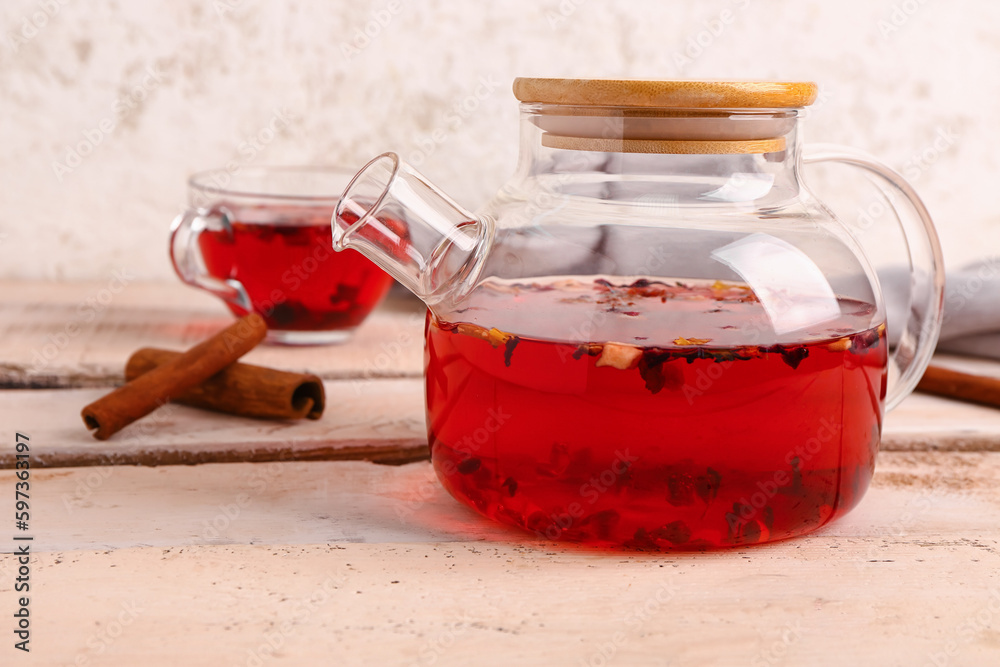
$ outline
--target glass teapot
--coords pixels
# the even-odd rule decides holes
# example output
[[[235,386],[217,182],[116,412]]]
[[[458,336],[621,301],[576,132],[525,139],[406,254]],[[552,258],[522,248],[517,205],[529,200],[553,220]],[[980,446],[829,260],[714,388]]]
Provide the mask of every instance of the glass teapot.
[[[767,542],[814,531],[856,506],[872,479],[884,413],[914,389],[933,351],[940,325],[944,277],[940,248],[927,210],[902,176],[857,150],[799,146],[799,112],[817,96],[813,83],[703,82],[518,78],[513,91],[521,104],[521,151],[515,175],[477,214],[465,210],[391,152],[378,156],[360,170],[341,198],[333,219],[334,247],[360,251],[427,303],[425,364],[428,431],[433,466],[448,492],[486,516],[552,538],[642,549],[705,549]],[[802,164],[835,160],[866,169],[913,207],[899,218],[906,241],[911,280],[909,322],[893,323],[893,350],[887,337],[886,310],[875,271],[854,235],[802,184]]]

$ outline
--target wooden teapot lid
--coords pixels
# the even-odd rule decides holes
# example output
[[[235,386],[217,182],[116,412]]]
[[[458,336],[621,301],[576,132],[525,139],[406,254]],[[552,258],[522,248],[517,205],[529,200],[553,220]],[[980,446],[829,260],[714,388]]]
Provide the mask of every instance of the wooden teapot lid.
[[[518,77],[513,84],[514,95],[520,102],[579,106],[598,106],[688,109],[765,109],[799,108],[812,104],[816,99],[818,88],[814,82],[711,81],[644,80],[636,79],[579,79]]]
[[[786,149],[785,136],[794,126],[797,109],[811,104],[817,97],[817,85],[810,82],[668,81],[660,80],[517,78],[513,86],[515,97],[523,103],[550,105],[537,110],[532,120],[543,132],[540,143],[546,147],[571,150],[634,153],[699,154],[735,154],[780,152]],[[735,123],[729,119],[740,110],[758,117]]]

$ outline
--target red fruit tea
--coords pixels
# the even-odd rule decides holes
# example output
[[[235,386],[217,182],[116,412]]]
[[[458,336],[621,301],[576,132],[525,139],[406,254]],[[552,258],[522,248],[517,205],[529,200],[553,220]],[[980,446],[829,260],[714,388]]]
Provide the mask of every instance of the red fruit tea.
[[[453,495],[489,517],[550,538],[645,549],[703,549],[760,543],[809,532],[844,514],[858,502],[871,480],[880,438],[887,360],[884,324],[871,304],[838,298],[840,314],[786,341],[772,330],[762,305],[745,285],[685,281],[666,283],[641,280],[621,286],[602,279],[590,283],[569,280],[551,284],[492,284],[480,289],[462,314],[468,322],[442,322],[428,315],[425,382],[432,461],[442,482]]]
[[[336,253],[332,248],[331,218],[334,208],[311,206],[258,206],[231,209],[231,231],[205,231],[197,240],[209,274],[218,279],[235,279],[245,287],[255,311],[263,315],[270,329],[289,331],[349,330],[359,325],[384,296],[392,284],[392,279],[358,252]],[[239,307],[229,304],[230,309],[237,315],[245,314]]]

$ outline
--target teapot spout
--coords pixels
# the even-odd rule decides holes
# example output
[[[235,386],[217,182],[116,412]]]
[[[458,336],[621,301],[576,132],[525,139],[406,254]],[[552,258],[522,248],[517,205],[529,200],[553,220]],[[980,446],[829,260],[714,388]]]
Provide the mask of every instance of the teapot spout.
[[[360,252],[421,299],[430,307],[446,302],[456,302],[474,287],[486,256],[492,244],[493,226],[489,218],[477,218],[446,195],[394,153],[388,152],[373,159],[360,170],[342,194],[332,219],[333,247],[338,252],[350,247]]]

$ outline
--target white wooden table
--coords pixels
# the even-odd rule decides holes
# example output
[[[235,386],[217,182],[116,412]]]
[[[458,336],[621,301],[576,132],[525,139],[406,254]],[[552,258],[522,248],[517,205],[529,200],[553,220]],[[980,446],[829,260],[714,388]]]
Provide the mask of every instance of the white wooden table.
[[[454,501],[438,485],[426,459],[420,368],[422,316],[420,309],[394,301],[372,316],[352,343],[330,348],[258,348],[246,360],[277,367],[315,371],[327,380],[328,412],[319,422],[263,423],[170,405],[107,442],[93,440],[80,422],[79,409],[119,380],[127,353],[141,346],[185,347],[228,322],[228,314],[212,299],[178,285],[130,285],[87,322],[79,306],[103,288],[99,285],[0,284],[0,422],[4,429],[0,466],[0,551],[14,551],[14,433],[31,437],[30,654],[13,649],[17,556],[0,557],[0,665],[271,665],[812,665],[1000,665],[1000,411],[916,394],[888,417],[874,485],[855,512],[812,536],[754,548],[698,554],[608,552],[552,543],[489,523]],[[992,363],[943,358],[940,362],[1000,375]]]

